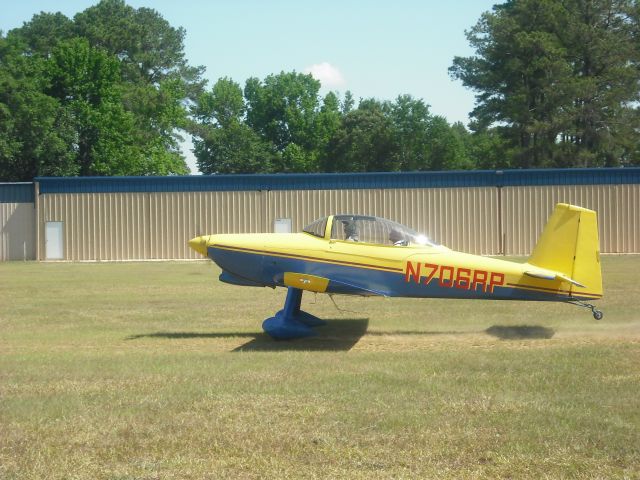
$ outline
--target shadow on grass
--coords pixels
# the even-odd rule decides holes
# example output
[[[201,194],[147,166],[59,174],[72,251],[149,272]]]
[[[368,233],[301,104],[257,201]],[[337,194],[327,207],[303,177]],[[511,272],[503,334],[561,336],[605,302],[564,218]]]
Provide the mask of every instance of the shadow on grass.
[[[367,331],[369,318],[358,318],[356,319],[326,319],[327,325],[313,328],[317,332],[317,336],[291,340],[275,340],[265,334],[259,335],[249,342],[238,347],[233,351],[349,351]]]
[[[466,331],[430,331],[426,330],[416,331],[407,331],[398,330],[394,331],[375,331],[367,332],[367,335],[372,336],[426,336],[449,335],[465,335],[474,332]]]
[[[134,340],[144,338],[153,338],[176,339],[205,338],[232,338],[243,337],[254,338],[260,334],[255,333],[241,332],[226,332],[222,333],[204,332],[155,332],[155,333],[132,335],[126,338],[126,340]]]
[[[327,325],[315,328],[317,335],[312,337],[290,340],[276,340],[264,333],[230,332],[159,332],[129,336],[125,340],[134,340],[144,338],[182,339],[199,338],[250,338],[248,342],[238,347],[232,351],[349,351],[367,331],[369,318],[359,318],[357,319],[327,319]]]
[[[555,333],[554,329],[540,326],[531,326],[527,325],[519,326],[498,326],[494,325],[486,329],[485,332],[489,335],[506,340],[531,339],[551,339]]]

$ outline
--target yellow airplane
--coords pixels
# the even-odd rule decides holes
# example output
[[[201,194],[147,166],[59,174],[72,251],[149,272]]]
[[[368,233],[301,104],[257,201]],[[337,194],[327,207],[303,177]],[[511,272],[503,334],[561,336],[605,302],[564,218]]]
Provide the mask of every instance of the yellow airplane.
[[[558,204],[548,221],[539,240],[527,262],[521,263],[457,252],[431,242],[423,235],[405,226],[379,217],[359,215],[332,215],[313,222],[299,233],[287,234],[221,234],[196,237],[188,242],[192,249],[212,259],[222,270],[220,280],[234,285],[249,286],[288,287],[284,308],[263,322],[263,329],[274,338],[285,339],[314,335],[313,326],[323,325],[324,321],[299,309],[303,291],[332,294],[345,294],[371,296],[514,300],[559,301],[589,308],[597,321],[604,315],[587,301],[599,299],[603,296],[596,212],[567,204]]]

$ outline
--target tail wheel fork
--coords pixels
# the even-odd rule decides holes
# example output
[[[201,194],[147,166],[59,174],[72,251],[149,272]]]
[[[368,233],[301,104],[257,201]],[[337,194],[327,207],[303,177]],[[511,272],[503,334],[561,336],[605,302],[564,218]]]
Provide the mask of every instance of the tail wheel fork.
[[[601,320],[603,317],[603,312],[597,309],[595,305],[591,304],[578,300],[572,300],[567,303],[590,309],[595,320]]]

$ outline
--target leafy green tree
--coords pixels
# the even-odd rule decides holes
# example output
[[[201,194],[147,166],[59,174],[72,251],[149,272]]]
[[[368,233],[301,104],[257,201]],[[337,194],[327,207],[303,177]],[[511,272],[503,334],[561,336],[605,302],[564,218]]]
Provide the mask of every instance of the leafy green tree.
[[[513,148],[500,131],[501,127],[487,129],[480,129],[474,132],[459,133],[463,139],[466,153],[473,168],[480,169],[505,169],[512,168],[511,160],[516,155],[509,149]]]
[[[431,147],[428,136],[428,129],[432,119],[427,105],[420,99],[415,99],[409,95],[400,95],[390,107],[389,115],[393,125],[393,134],[397,149],[394,161],[397,169],[406,171],[425,170],[430,168],[430,151]]]
[[[337,132],[329,146],[329,152],[326,170],[334,172],[359,172],[388,171],[399,170],[398,166],[393,162],[395,147],[392,122],[385,112],[386,106],[373,98],[361,102],[357,109],[351,111],[344,116],[342,129]]]
[[[331,161],[328,157],[329,153],[329,147],[332,140],[342,128],[343,115],[343,105],[337,95],[333,92],[330,92],[324,97],[322,105],[316,119],[316,126],[315,130],[318,160],[316,161],[318,171],[324,171]]]
[[[443,116],[436,116],[431,119],[427,128],[426,140],[429,145],[428,165],[431,170],[454,170],[469,169],[474,166],[467,154],[464,138],[459,129],[452,127]]]
[[[291,142],[286,146],[282,152],[278,152],[274,159],[273,171],[280,173],[309,172],[315,171],[317,163],[317,159],[314,151],[308,151],[295,143]]]
[[[223,128],[216,127],[209,129],[199,138],[194,138],[194,152],[200,172],[204,174],[235,173],[268,173],[272,170],[271,163],[273,154],[266,143],[244,123],[234,122]]]
[[[181,138],[180,130],[190,129],[188,104],[202,92],[204,83],[201,76],[205,68],[189,66],[184,56],[185,29],[172,27],[157,11],[147,8],[134,9],[121,0],[103,0],[96,5],[85,10],[74,17],[77,32],[93,45],[101,46],[120,60],[123,84],[123,103],[126,109],[134,114],[138,140],[147,144],[145,151],[149,152],[146,164],[154,174],[171,173],[186,173],[187,169],[179,149]]]
[[[409,95],[401,95],[392,103],[387,104],[385,109],[392,123],[394,144],[393,156],[393,165],[391,169],[404,171],[466,169],[473,168],[473,164],[468,154],[466,139],[468,133],[462,125],[450,125],[444,117],[430,115],[429,106],[421,99],[415,99]]]
[[[154,10],[145,8],[135,9],[125,4],[123,0],[103,0],[71,19],[61,14],[40,13],[2,39],[0,51],[0,80],[5,86],[0,93],[0,132],[8,137],[6,141],[0,141],[1,173],[4,178],[29,180],[35,175],[111,175],[172,174],[189,172],[179,148],[182,132],[191,127],[188,104],[202,91],[201,68],[189,67],[183,52],[184,29],[174,28]]]
[[[68,147],[73,141],[73,133],[68,126],[71,120],[58,101],[43,92],[47,84],[45,73],[47,62],[38,56],[23,55],[24,44],[18,39],[4,39],[0,34],[0,178],[6,181],[29,181],[34,177],[40,175],[74,175],[79,172],[72,153]]]
[[[200,172],[205,174],[226,173],[269,173],[272,169],[273,153],[268,143],[261,139],[259,135],[244,123],[246,108],[240,86],[228,78],[220,78],[209,92],[203,92],[193,109],[195,119],[194,130],[194,151]]]
[[[320,88],[320,82],[307,75],[294,72],[275,74],[265,78],[264,82],[256,78],[248,78],[244,91],[247,107],[246,123],[266,141],[272,144],[276,152],[275,171],[287,171],[310,172],[318,171],[318,161],[322,147],[322,142],[317,132],[320,109],[318,92]]]
[[[193,110],[195,116],[201,123],[210,124],[217,124],[222,127],[234,122],[239,122],[243,121],[246,111],[246,107],[241,87],[229,78],[225,77],[218,80],[212,88],[211,92],[205,92],[199,97],[198,101]]]
[[[140,162],[140,153],[132,143],[133,119],[131,115],[126,113],[121,103],[118,89],[120,74],[117,60],[102,50],[90,47],[87,40],[76,38],[71,40],[61,42],[55,47],[47,64],[47,76],[49,80],[49,87],[45,90],[51,97],[59,99],[60,107],[64,110],[68,128],[73,134],[73,141],[69,148],[75,155],[79,175],[115,175],[127,173],[126,163],[130,162],[135,164]]]

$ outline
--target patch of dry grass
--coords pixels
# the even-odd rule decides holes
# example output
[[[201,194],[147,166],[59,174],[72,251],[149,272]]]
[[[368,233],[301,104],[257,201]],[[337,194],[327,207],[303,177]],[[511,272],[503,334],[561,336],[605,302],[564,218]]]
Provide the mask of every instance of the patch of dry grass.
[[[604,257],[605,298],[599,305],[606,317],[597,323],[587,310],[560,304],[434,300],[335,298],[344,311],[339,313],[326,296],[304,295],[303,308],[330,321],[318,337],[290,342],[275,342],[261,333],[260,322],[281,308],[285,292],[227,286],[216,281],[217,268],[210,263],[70,264],[0,263],[0,479],[93,478],[104,479],[163,478],[639,478],[640,452],[640,293],[635,286],[640,257]]]

